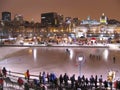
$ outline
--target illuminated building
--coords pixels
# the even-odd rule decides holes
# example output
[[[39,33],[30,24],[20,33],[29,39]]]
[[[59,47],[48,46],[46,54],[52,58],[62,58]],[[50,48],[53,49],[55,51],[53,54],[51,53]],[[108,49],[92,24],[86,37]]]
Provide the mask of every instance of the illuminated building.
[[[62,15],[58,15],[59,24],[62,25],[64,22],[64,16]]]
[[[77,26],[80,25],[80,20],[77,18],[73,18],[72,23],[73,21],[73,26]]]
[[[81,21],[81,25],[99,25],[101,23],[96,20],[93,20],[89,17],[91,16],[88,16],[87,20],[83,20]]]
[[[66,24],[70,24],[72,20],[72,18],[70,17],[65,17],[65,22]]]
[[[24,20],[22,15],[20,14],[16,14],[14,17],[14,21],[16,21],[23,22]]]
[[[70,33],[72,30],[71,31],[72,23],[72,18],[70,17],[65,17],[65,23],[66,31]]]
[[[74,28],[73,27],[73,31],[76,35],[76,38],[82,37],[86,37],[86,33],[88,32],[88,28],[85,26],[84,26],[80,25],[82,26],[78,26]]]
[[[103,24],[107,24],[107,18],[104,14],[103,12],[102,15],[100,18],[100,23]]]
[[[57,13],[53,12],[49,13],[42,13],[41,16],[41,22],[42,26],[46,27],[47,26],[58,26],[59,25],[59,21]]]
[[[11,13],[9,12],[2,12],[2,20],[5,21],[11,21]]]
[[[115,32],[119,34],[120,34],[120,26],[116,26],[115,28]]]
[[[83,25],[77,26],[73,28],[73,32],[75,33],[76,38],[82,37],[89,38],[95,38],[97,40],[103,40],[101,41],[105,40],[108,40],[109,38],[118,40],[120,36],[119,33],[120,35],[120,26],[114,25],[105,25],[101,24],[103,25],[99,24],[101,25]]]

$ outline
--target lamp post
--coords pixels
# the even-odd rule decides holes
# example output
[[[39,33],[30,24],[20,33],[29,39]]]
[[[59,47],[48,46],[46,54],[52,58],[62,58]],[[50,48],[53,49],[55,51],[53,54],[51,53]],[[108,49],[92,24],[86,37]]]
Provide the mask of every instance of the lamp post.
[[[82,70],[81,69],[82,63],[84,59],[84,57],[82,56],[78,56],[79,69],[79,73],[81,77],[82,75],[81,74]]]

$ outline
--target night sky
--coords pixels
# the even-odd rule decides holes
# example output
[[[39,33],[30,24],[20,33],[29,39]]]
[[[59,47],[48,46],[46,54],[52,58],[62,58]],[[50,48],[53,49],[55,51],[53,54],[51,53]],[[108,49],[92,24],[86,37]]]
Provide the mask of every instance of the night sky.
[[[67,16],[74,17],[78,17],[80,20],[85,19],[89,16],[93,19],[97,19],[98,20],[102,13],[105,13],[106,16],[111,19],[116,19],[120,21],[120,0],[0,0],[0,13],[4,11],[8,11],[12,13],[12,19],[15,14],[21,14],[25,17],[23,18],[30,21],[32,20],[32,18],[36,21],[40,22],[40,17],[41,13],[50,12],[56,12],[65,16],[66,18]],[[1,14],[0,17],[1,19]]]

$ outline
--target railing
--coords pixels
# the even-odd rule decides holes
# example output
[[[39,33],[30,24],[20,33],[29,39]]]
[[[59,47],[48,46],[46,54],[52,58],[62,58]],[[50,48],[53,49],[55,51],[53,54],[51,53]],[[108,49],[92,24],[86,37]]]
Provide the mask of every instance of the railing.
[[[14,77],[19,78],[17,77],[25,78],[25,74],[23,73],[18,72],[8,71],[8,75]],[[30,79],[38,79],[39,77],[39,75],[31,75],[30,73]]]
[[[16,72],[11,71],[7,71],[7,75],[11,77],[9,78],[17,82],[18,78],[20,77],[24,79],[25,79],[25,77],[24,73]],[[36,78],[38,79],[39,77],[39,75],[30,75],[30,80],[32,80]],[[90,88],[91,88],[90,81],[87,81],[90,83],[85,87]],[[114,85],[114,81],[111,87],[109,86],[107,87],[110,88],[115,88],[113,87]],[[101,83],[97,82],[98,83],[98,87],[101,88],[100,84]],[[103,81],[102,84],[102,88],[105,88],[104,85]],[[65,84],[63,84],[62,88],[66,88]],[[95,87],[95,85],[91,86],[94,87]],[[119,84],[120,86],[120,82],[119,80]],[[49,85],[51,84],[49,83],[48,83]],[[69,83],[70,85],[72,84],[70,83]],[[49,89],[52,90],[54,89]],[[107,83],[109,84],[109,82]],[[69,79],[69,81],[70,81],[70,80]],[[71,88],[71,87],[70,86],[70,88]],[[119,88],[120,88],[120,87],[119,86]]]

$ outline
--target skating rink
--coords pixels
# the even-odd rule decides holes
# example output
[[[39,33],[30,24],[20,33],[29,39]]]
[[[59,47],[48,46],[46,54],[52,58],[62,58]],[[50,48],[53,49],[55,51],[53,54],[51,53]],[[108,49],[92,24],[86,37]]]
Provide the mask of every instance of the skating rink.
[[[104,79],[106,79],[109,71],[115,71],[115,74],[116,78],[114,79],[118,79],[120,76],[120,50],[118,49],[100,48],[95,48],[83,47],[85,48],[79,47],[29,47],[25,48],[19,47],[19,49],[16,47],[5,47],[1,47],[2,49],[0,51],[1,53],[0,68],[5,67],[6,67],[6,69],[11,71],[23,73],[29,68],[30,74],[37,75],[39,75],[39,73],[44,71],[50,73],[54,73],[58,76],[61,74],[67,73],[70,77],[71,76],[75,73],[76,77],[80,75],[84,75],[89,78],[92,75],[98,75],[98,77],[102,74]],[[79,61],[79,58],[83,56],[82,61]],[[114,62],[113,57],[115,57],[115,61]],[[67,48],[70,51],[66,51]]]

